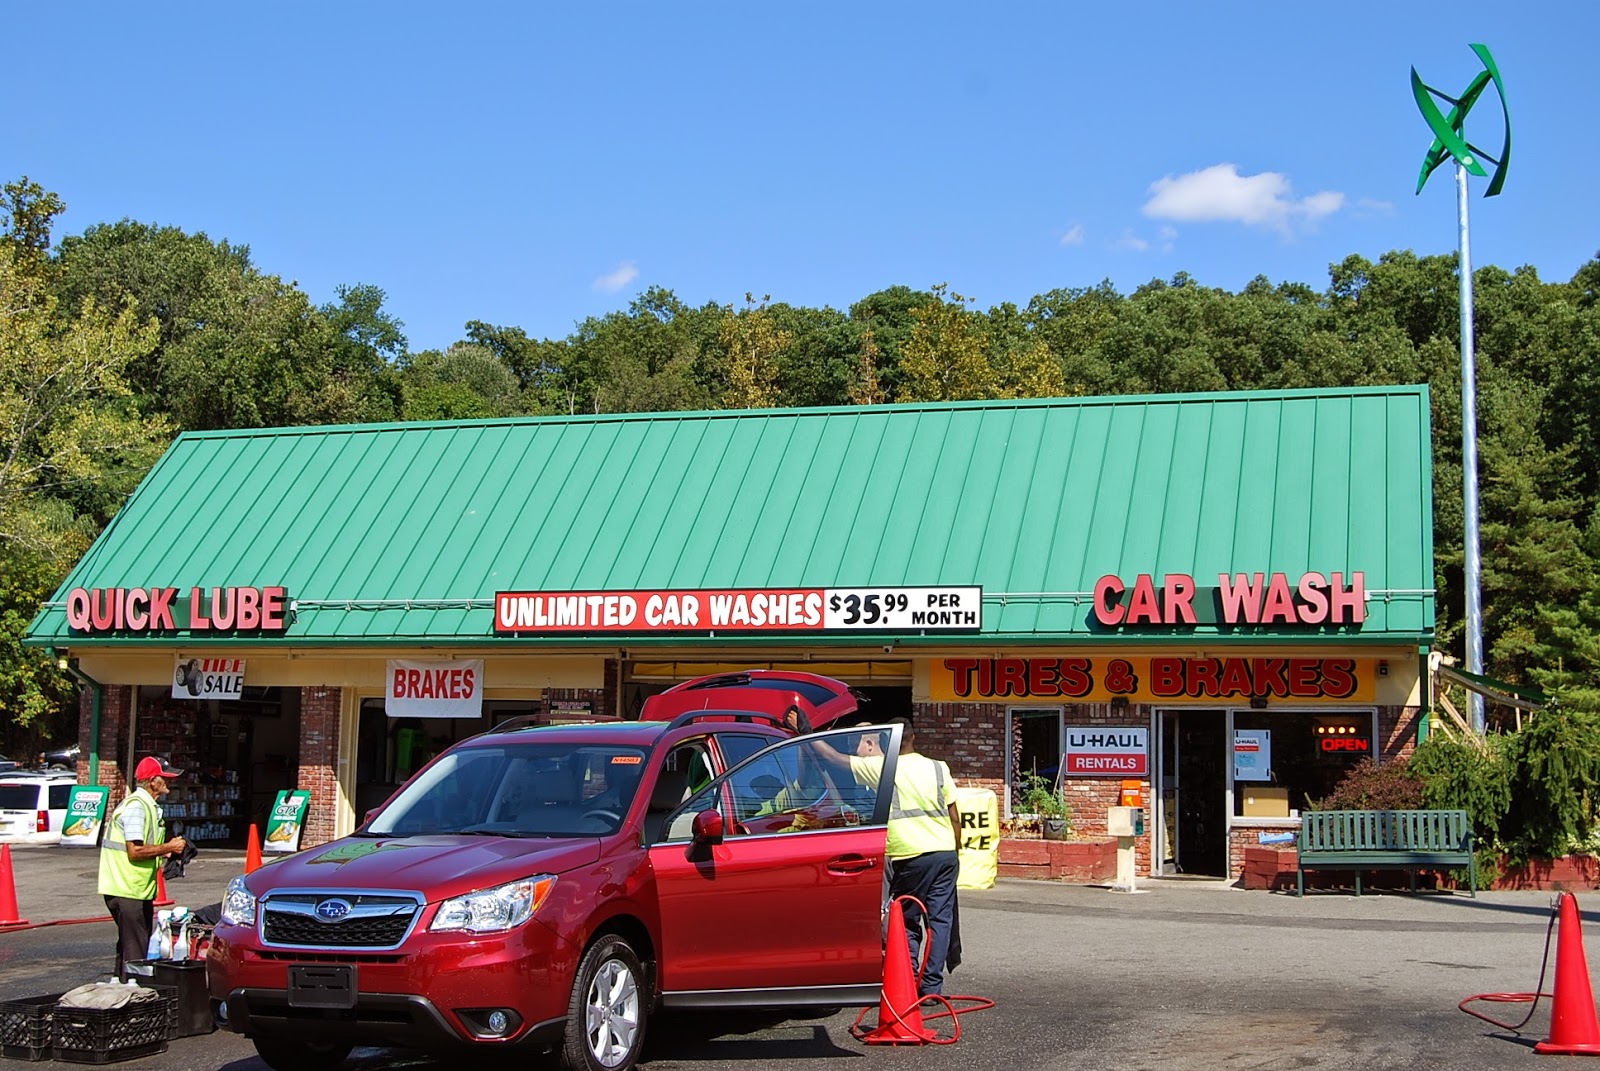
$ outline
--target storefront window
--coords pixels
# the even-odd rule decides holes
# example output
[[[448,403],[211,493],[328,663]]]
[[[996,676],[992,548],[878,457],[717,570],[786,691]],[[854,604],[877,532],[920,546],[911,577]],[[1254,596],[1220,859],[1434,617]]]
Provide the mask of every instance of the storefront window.
[[[137,698],[134,754],[158,754],[186,773],[172,782],[170,794],[162,801],[170,832],[203,844],[242,844],[250,821],[262,823],[278,790],[292,787],[298,756],[298,690],[245,686],[237,698],[225,700],[176,697],[160,689],[140,689]]]
[[[1054,785],[1059,777],[1062,749],[1062,714],[1059,708],[1036,709],[1012,708],[1007,713],[1011,747],[1008,756],[1007,783],[1010,792],[1009,813],[1019,813],[1022,809],[1018,802],[1029,775],[1036,775]]]
[[[1375,751],[1373,716],[1368,710],[1345,713],[1275,711],[1238,711],[1234,716],[1233,760],[1234,766],[1234,814],[1241,817],[1286,818],[1311,806],[1331,793],[1352,766]]]

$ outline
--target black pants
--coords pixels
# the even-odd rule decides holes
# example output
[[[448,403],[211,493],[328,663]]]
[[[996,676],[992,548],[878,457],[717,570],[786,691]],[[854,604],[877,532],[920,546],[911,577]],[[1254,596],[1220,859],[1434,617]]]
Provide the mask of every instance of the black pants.
[[[105,895],[104,900],[118,930],[118,943],[116,959],[116,973],[118,980],[126,980],[126,964],[146,959],[153,922],[153,901]]]
[[[910,895],[920,900],[927,910],[927,917],[913,904],[905,904],[903,909],[913,967],[919,962],[922,939],[926,930],[929,946],[926,968],[919,981],[919,995],[941,994],[954,922],[959,858],[955,849],[893,860],[890,869],[890,891],[892,896]]]

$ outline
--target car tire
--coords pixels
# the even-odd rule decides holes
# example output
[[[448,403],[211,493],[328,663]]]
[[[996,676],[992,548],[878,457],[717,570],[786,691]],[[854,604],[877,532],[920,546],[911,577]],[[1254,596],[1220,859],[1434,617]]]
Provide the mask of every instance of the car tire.
[[[580,962],[569,1003],[560,1063],[564,1071],[631,1071],[642,1051],[646,1024],[646,974],[638,956],[624,938],[611,934],[600,937],[589,948]]]
[[[252,1039],[260,1059],[275,1071],[332,1071],[344,1062],[351,1051],[351,1046],[334,1043],[315,1043],[291,1039],[258,1037]]]

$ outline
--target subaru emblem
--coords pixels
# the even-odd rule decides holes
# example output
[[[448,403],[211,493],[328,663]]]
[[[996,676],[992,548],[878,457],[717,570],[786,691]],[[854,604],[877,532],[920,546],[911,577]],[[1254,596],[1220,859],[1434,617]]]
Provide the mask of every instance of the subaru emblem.
[[[324,922],[336,922],[341,920],[351,912],[352,906],[349,901],[338,898],[329,898],[319,902],[314,909],[317,917]]]

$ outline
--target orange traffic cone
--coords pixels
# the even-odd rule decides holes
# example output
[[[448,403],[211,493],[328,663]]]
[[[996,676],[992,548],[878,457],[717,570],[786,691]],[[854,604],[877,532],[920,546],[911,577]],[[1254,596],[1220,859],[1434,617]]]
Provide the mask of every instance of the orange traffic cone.
[[[245,874],[251,874],[262,865],[262,859],[261,848],[257,826],[253,822],[249,828],[245,866]]]
[[[935,1039],[935,1032],[924,1027],[920,1010],[920,998],[912,962],[902,906],[897,898],[890,905],[884,977],[877,1028],[859,1039],[868,1044],[925,1044]]]
[[[29,925],[28,920],[20,918],[15,888],[9,844],[0,844],[0,931],[11,928]]]
[[[157,871],[158,883],[156,898],[153,905],[156,909],[174,906],[175,902],[170,897],[167,892],[164,879],[164,868],[158,864]]]
[[[1561,896],[1559,930],[1550,1037],[1535,1046],[1535,1051],[1542,1054],[1585,1054],[1600,1055],[1600,1029],[1581,936],[1579,914],[1575,897],[1564,892]]]

